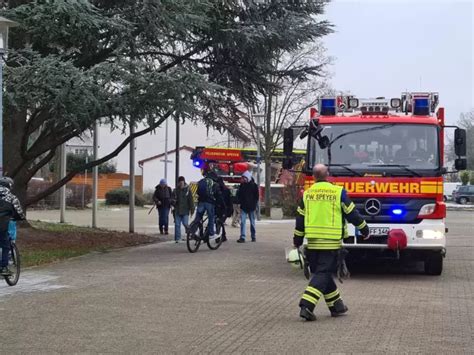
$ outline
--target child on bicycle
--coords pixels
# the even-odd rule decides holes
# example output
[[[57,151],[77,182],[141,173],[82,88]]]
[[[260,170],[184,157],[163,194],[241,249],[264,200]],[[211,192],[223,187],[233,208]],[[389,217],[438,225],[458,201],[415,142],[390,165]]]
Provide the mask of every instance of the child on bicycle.
[[[18,220],[26,219],[18,199],[11,191],[13,184],[13,180],[8,177],[0,177],[0,247],[2,250],[2,254],[0,268],[0,276],[11,276],[11,272],[8,268],[8,261],[10,245],[8,230],[8,226],[11,219]]]

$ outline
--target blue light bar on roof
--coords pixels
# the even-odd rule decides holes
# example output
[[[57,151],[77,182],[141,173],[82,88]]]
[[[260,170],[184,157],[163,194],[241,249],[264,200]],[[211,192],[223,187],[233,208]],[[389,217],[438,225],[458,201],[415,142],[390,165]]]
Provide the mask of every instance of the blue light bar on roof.
[[[413,100],[413,106],[414,104],[413,110],[413,114],[416,115],[430,115],[430,102],[429,98],[424,98],[426,97],[420,98],[416,98],[416,96]]]
[[[336,115],[337,110],[336,105],[336,99],[334,98],[324,98],[320,100],[320,114],[323,116],[332,116]]]

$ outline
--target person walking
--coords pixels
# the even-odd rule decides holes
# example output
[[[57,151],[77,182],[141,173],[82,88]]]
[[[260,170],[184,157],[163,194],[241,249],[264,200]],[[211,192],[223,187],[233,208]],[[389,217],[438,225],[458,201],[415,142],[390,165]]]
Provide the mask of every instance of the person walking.
[[[328,171],[326,165],[316,164],[313,169],[315,182],[304,194],[297,209],[296,223],[293,244],[298,249],[303,243],[304,238],[308,239],[304,254],[310,266],[311,276],[309,284],[305,290],[299,303],[300,311],[300,317],[308,321],[315,321],[314,309],[320,299],[324,299],[332,316],[336,317],[345,314],[348,310],[343,301],[332,274],[336,273],[341,256],[342,238],[347,236],[347,229],[346,220],[355,226],[360,232],[364,239],[369,239],[369,229],[366,222],[359,214],[354,204],[349,198],[345,189],[338,185],[334,185],[327,181]]]
[[[181,241],[181,223],[187,229],[189,225],[189,215],[194,213],[194,201],[192,193],[187,185],[184,177],[180,176],[178,179],[178,184],[173,193],[173,199],[175,222],[175,242],[178,243]]]
[[[251,238],[252,242],[256,242],[256,232],[255,219],[257,206],[259,199],[259,194],[258,187],[255,182],[250,172],[246,170],[242,176],[243,181],[242,182],[237,193],[237,197],[240,204],[241,215],[240,238],[236,241],[239,243],[245,243],[246,235],[246,224],[247,216],[250,221],[250,226]]]
[[[232,227],[237,228],[240,223],[241,214],[239,200],[238,202],[237,194],[239,187],[239,185],[234,185],[231,191],[231,197],[233,206],[233,210],[232,223],[231,222]]]
[[[160,234],[168,234],[169,214],[171,206],[172,198],[172,192],[171,188],[167,185],[167,181],[165,179],[161,179],[159,184],[155,188],[153,199],[157,207],[159,218],[159,226]]]

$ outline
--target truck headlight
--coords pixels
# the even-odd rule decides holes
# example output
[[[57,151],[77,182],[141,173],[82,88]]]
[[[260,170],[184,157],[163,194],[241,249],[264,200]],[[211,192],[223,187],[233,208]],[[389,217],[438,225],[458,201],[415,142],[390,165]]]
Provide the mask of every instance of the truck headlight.
[[[422,207],[418,215],[420,216],[424,216],[433,214],[434,213],[436,208],[436,204],[427,204],[423,206]]]
[[[438,230],[419,230],[416,232],[416,236],[417,238],[430,239],[442,239],[444,235],[443,232],[442,232]]]

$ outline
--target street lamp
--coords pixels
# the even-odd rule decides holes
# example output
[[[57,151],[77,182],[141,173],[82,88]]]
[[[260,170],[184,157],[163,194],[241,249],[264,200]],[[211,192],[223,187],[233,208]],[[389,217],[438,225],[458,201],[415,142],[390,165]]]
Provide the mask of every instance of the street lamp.
[[[19,25],[15,22],[0,16],[0,176],[3,176],[3,55],[7,52],[8,46],[8,36],[9,28]]]
[[[256,127],[257,135],[257,183],[259,192],[260,192],[261,176],[260,177],[261,157],[261,150],[260,131],[262,127],[265,115],[257,112],[257,113],[253,114],[253,119]],[[257,220],[261,220],[260,206],[260,202],[259,200],[257,211]]]

